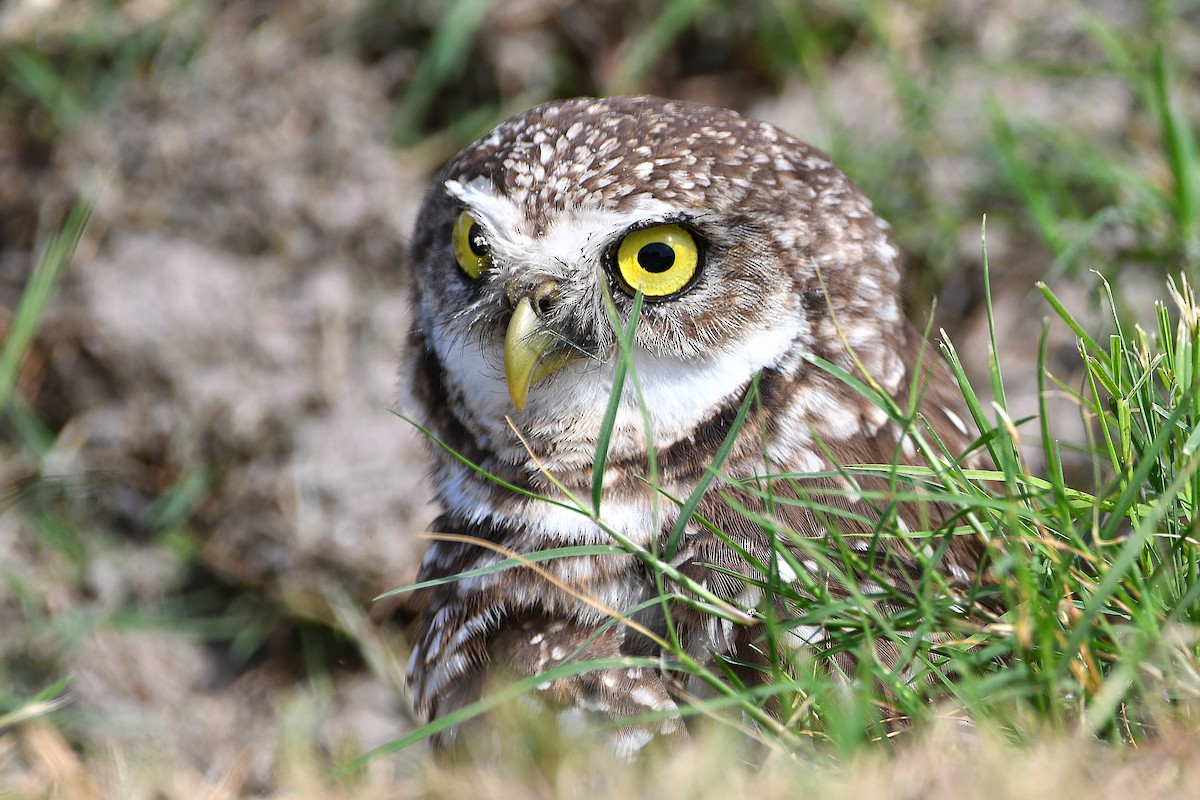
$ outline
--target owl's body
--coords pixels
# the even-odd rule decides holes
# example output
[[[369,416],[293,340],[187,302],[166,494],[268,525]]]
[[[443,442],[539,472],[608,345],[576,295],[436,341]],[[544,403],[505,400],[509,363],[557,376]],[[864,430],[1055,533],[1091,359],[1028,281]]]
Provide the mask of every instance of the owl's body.
[[[577,497],[590,498],[598,438],[620,356],[617,334],[605,309],[606,295],[624,325],[639,287],[645,296],[630,355],[645,413],[630,379],[626,385],[609,446],[600,513],[603,523],[642,548],[663,550],[679,509],[663,497],[686,498],[703,479],[757,376],[757,397],[698,512],[758,561],[793,579],[791,566],[777,561],[763,529],[731,509],[727,498],[761,509],[755,495],[728,482],[770,473],[827,473],[834,463],[917,463],[916,451],[886,413],[809,360],[814,356],[872,380],[903,404],[916,383],[924,416],[952,453],[971,442],[952,384],[902,314],[898,251],[863,193],[821,154],[772,127],[728,111],[646,97],[552,102],[509,120],[454,159],[441,173],[424,201],[413,242],[417,307],[408,356],[411,408],[444,444],[496,479],[570,504],[546,473]],[[563,661],[657,653],[652,641],[610,617],[644,605],[657,594],[652,570],[635,557],[621,554],[550,559],[539,564],[554,580],[526,567],[505,570],[424,589],[409,677],[419,712],[436,719],[476,699],[493,669],[533,676]],[[613,542],[602,526],[582,512],[517,494],[437,447],[433,476],[443,511],[434,530],[488,542],[434,541],[424,560],[419,580],[444,578],[501,561],[505,554]],[[614,719],[673,708],[676,686],[656,669],[603,670],[554,681],[539,691],[549,702]],[[698,522],[690,521],[671,564],[709,590],[752,614],[772,599],[714,566],[761,581],[761,571]],[[677,602],[670,611],[686,649],[701,661],[720,653],[751,664],[763,661],[762,628],[753,624],[734,624]],[[686,736],[680,720],[622,727],[616,748],[629,754],[654,736]],[[825,499],[871,519],[879,514],[839,479],[825,477],[805,484],[835,490]],[[775,513],[795,537],[822,537],[822,521],[798,505],[782,505]],[[978,565],[975,544],[955,540],[945,558],[946,571],[965,581]],[[928,526],[916,509],[900,508],[900,530]],[[660,610],[640,611],[635,618],[653,631],[664,629]],[[820,631],[797,630],[796,646],[818,642]],[[655,482],[648,481],[650,445],[658,458]]]

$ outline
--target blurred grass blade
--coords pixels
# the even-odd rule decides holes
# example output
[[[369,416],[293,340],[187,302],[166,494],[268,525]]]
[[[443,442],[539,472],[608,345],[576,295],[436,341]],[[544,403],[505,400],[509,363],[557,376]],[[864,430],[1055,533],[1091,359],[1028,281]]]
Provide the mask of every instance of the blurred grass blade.
[[[54,712],[68,705],[72,698],[66,691],[71,682],[71,678],[61,678],[29,700],[11,711],[0,714],[0,733],[11,728]]]
[[[1169,78],[1165,55],[1161,43],[1154,48],[1152,79],[1154,98],[1165,150],[1174,180],[1174,211],[1181,239],[1190,258],[1200,260],[1200,231],[1198,201],[1200,174],[1197,170],[1195,137],[1191,127],[1173,103],[1170,94]]]
[[[627,94],[636,90],[662,53],[674,42],[678,40],[683,31],[708,4],[711,0],[670,0],[655,20],[645,28],[627,49],[625,55],[615,73],[604,88],[604,93],[610,95]]]
[[[1052,193],[1045,182],[1045,177],[1028,164],[1021,152],[1021,142],[1026,138],[1018,134],[1007,112],[995,98],[989,98],[986,107],[1003,173],[1016,193],[1020,196],[1040,235],[1056,257],[1069,246],[1069,238],[1063,233],[1060,214],[1055,210],[1051,201]]]
[[[79,198],[73,205],[61,229],[42,249],[7,330],[0,352],[0,413],[6,413],[13,395],[21,366],[31,344],[39,329],[43,315],[53,294],[66,272],[89,221],[93,207],[93,195]]]
[[[42,53],[26,48],[17,48],[8,53],[8,60],[11,68],[12,82],[18,86],[28,95],[47,109],[59,129],[64,130],[81,117],[85,105],[72,90],[68,80],[56,70],[51,61]]]
[[[394,135],[400,144],[411,144],[419,138],[420,119],[435,101],[445,85],[460,73],[467,62],[465,56],[470,50],[472,40],[481,26],[487,13],[494,4],[494,0],[450,0],[445,7],[445,12],[430,44],[423,54],[415,75],[399,104]]]

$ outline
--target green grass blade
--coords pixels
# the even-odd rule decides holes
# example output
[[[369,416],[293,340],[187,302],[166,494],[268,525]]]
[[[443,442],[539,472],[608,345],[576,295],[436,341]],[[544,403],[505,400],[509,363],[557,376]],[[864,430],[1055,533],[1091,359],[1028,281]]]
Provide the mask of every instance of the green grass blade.
[[[1001,409],[1007,410],[1007,405],[996,337],[995,321],[987,246],[986,233],[986,215],[981,222],[980,241],[983,272],[983,282],[986,317],[989,334],[989,373],[992,379],[993,401],[998,404]]]
[[[1094,337],[1088,333],[1044,282],[1039,281],[1034,284],[1062,321],[1068,325],[1074,335],[1081,339],[1089,350],[1096,353],[1104,352],[1104,349]]]
[[[91,197],[79,198],[72,207],[62,228],[41,251],[0,348],[0,413],[6,412],[12,399],[21,365],[36,334],[47,306],[56,288],[64,276],[91,215],[95,194]]]
[[[635,295],[628,322],[622,326],[610,296],[605,295],[605,306],[619,340],[619,352],[609,399],[598,435],[593,468],[592,485],[592,512],[596,517],[600,517],[604,478],[612,434],[623,399],[625,380],[631,365],[635,344],[635,332],[644,301],[644,294],[639,290]]]
[[[375,602],[394,596],[492,574],[510,569],[560,558],[617,555],[627,554],[625,550],[615,545],[581,545],[542,550],[512,558],[507,558],[493,564],[441,578],[419,582],[390,590],[375,597]]]
[[[392,408],[390,412],[415,428],[431,442],[468,468],[500,486],[516,494],[583,514],[587,512],[578,504],[566,503],[543,496],[512,484],[492,474],[452,448],[429,429],[397,409]]]
[[[353,760],[336,771],[334,777],[343,777],[361,769],[377,757],[393,753],[429,738],[450,728],[480,716],[512,700],[536,690],[543,684],[591,672],[609,669],[658,669],[662,665],[658,658],[625,657],[564,663],[542,673],[515,681],[494,692],[488,694],[476,701],[443,716],[399,738],[378,747]]]
[[[757,373],[748,386],[744,397],[729,431],[702,477],[681,508],[678,516],[669,533],[665,549],[665,557],[668,561],[672,559],[677,551],[685,529],[708,489],[717,476],[720,469],[732,448],[744,424],[747,415],[758,394],[759,375]]]

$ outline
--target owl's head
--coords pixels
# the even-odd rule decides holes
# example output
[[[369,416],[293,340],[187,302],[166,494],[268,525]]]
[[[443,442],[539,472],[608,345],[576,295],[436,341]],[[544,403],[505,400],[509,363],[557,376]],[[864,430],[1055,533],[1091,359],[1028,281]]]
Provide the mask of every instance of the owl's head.
[[[632,355],[658,444],[668,446],[745,387],[759,369],[795,371],[809,352],[837,362],[846,345],[877,347],[901,322],[896,254],[886,227],[859,189],[821,154],[772,126],[720,109],[650,97],[569,100],[542,105],[506,121],[457,156],[438,176],[423,203],[412,245],[417,301],[412,357],[421,376],[415,398],[439,431],[452,424],[491,452],[508,450],[512,464],[525,457],[504,423],[507,415],[532,437],[584,452],[593,440],[613,382],[619,340],[605,298],[621,322],[629,318],[638,291],[644,298]],[[641,414],[629,412],[626,426],[635,440]]]

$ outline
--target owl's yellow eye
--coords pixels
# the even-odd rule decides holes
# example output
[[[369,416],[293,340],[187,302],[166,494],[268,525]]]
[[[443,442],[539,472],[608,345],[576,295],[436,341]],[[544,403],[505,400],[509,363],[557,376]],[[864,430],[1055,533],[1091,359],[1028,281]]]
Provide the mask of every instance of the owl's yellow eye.
[[[477,279],[491,266],[491,250],[482,228],[469,212],[464,211],[459,216],[454,226],[452,237],[453,250],[457,263],[464,273],[473,279]]]
[[[700,249],[694,236],[685,228],[677,224],[664,224],[633,231],[626,235],[620,243],[616,253],[616,271],[621,282],[631,293],[640,289],[648,300],[662,299],[678,294],[690,286],[699,272],[700,262]]]

